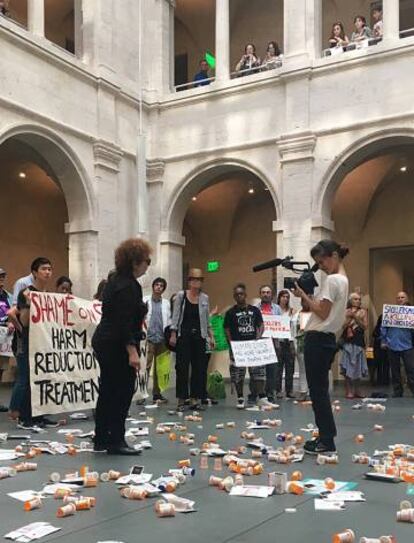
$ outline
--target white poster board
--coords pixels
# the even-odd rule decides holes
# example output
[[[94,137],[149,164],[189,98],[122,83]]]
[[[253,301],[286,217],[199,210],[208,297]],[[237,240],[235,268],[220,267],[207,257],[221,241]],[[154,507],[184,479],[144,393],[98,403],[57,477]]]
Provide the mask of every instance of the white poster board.
[[[13,357],[12,347],[13,335],[8,333],[8,329],[4,326],[0,326],[0,356],[7,357]]]
[[[259,366],[277,363],[278,361],[273,342],[271,338],[266,338],[266,339],[243,341],[232,341],[231,345],[236,367],[250,367]]]
[[[287,339],[292,340],[291,331],[291,320],[289,316],[268,315],[264,314],[266,315],[262,315],[264,323],[264,332],[263,337],[268,338]]]
[[[383,311],[382,326],[387,327],[406,328],[410,329],[414,329],[414,306],[384,304]]]

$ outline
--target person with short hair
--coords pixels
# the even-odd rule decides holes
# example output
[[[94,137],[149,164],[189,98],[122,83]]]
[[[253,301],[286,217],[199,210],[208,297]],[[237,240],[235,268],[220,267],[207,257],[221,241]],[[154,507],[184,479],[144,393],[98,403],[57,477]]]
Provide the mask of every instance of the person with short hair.
[[[224,327],[228,342],[230,346],[230,375],[232,387],[235,388],[237,396],[237,409],[245,409],[244,390],[244,383],[246,371],[246,367],[239,367],[235,365],[234,356],[231,349],[231,342],[240,341],[253,341],[261,338],[264,331],[263,317],[258,307],[253,306],[247,303],[247,294],[246,287],[243,283],[239,283],[233,289],[233,297],[235,301],[235,305],[226,312],[224,322]],[[251,384],[251,395],[258,399],[258,405],[262,407],[274,406],[266,397],[265,389],[266,377],[266,371],[265,366],[248,367]]]
[[[304,446],[305,452],[309,454],[331,453],[336,452],[335,439],[337,432],[329,394],[329,372],[337,350],[336,334],[342,329],[348,297],[348,280],[343,264],[343,260],[349,252],[348,248],[333,240],[327,239],[319,242],[311,250],[311,255],[320,270],[327,275],[317,296],[312,297],[304,292],[297,283],[293,294],[306,301],[312,314],[305,327],[304,352],[306,374],[316,423],[319,433],[317,438],[307,441]]]
[[[367,25],[365,17],[361,15],[357,15],[354,20],[355,29],[351,36],[351,42],[356,43],[360,43],[368,39],[372,36],[370,28]]]
[[[61,276],[57,279],[56,284],[56,292],[62,294],[72,294],[72,290],[73,284],[70,278],[66,276]]]
[[[9,315],[12,314],[15,323],[17,338],[16,358],[17,364],[17,378],[15,382],[10,403],[10,410],[13,414],[18,412],[18,428],[29,430],[35,427],[56,427],[57,423],[43,416],[32,417],[30,380],[29,349],[30,313],[31,297],[31,292],[45,292],[52,275],[52,265],[50,260],[45,257],[39,257],[33,261],[31,267],[33,278],[33,283],[22,289],[17,297],[17,305],[9,310]]]
[[[256,54],[256,48],[254,44],[248,43],[245,47],[245,51],[241,58],[237,64],[235,70],[237,72],[243,72],[239,74],[242,76],[251,74],[257,72],[261,64],[261,59]]]
[[[120,243],[115,252],[115,272],[111,275],[103,292],[102,317],[92,338],[92,345],[100,367],[100,377],[99,392],[96,406],[94,451],[105,451],[109,454],[129,456],[141,453],[128,445],[125,440],[125,424],[134,392],[137,374],[141,367],[140,352],[140,342],[142,338],[142,326],[147,309],[143,302],[142,289],[137,279],[145,274],[151,262],[150,256],[152,251],[151,246],[142,238],[132,238]]]
[[[261,312],[262,316],[267,315],[281,315],[281,309],[273,300],[273,289],[271,285],[265,284],[260,287],[259,291],[260,301],[257,306]],[[269,364],[265,366],[266,374],[266,384],[265,391],[269,402],[274,403],[277,390],[277,385],[278,363],[273,364]],[[273,339],[273,341],[276,352],[278,352],[279,346],[279,342],[277,339]]]
[[[153,403],[167,403],[168,400],[162,395],[158,384],[157,367],[157,357],[167,351],[164,333],[166,328],[170,325],[171,319],[170,301],[162,296],[167,287],[167,283],[164,278],[158,277],[152,283],[152,295],[144,297],[144,303],[146,303],[148,310],[146,317],[147,327],[147,372],[149,374],[153,365]]]
[[[372,33],[375,38],[382,38],[383,36],[383,12],[382,7],[378,6],[375,6],[372,11],[372,15],[374,22]]]
[[[208,79],[210,78],[208,71],[209,73],[209,66],[206,60],[202,59],[199,63],[199,70],[195,75],[193,80],[194,82],[194,87],[197,87],[209,85],[212,82]]]
[[[190,410],[205,410],[201,402],[205,393],[207,377],[207,362],[206,343],[209,338],[211,348],[215,349],[215,342],[209,319],[210,312],[208,295],[202,291],[204,276],[202,270],[198,268],[190,268],[188,278],[188,288],[177,293],[175,301],[171,327],[170,345],[176,348],[176,382],[177,412],[184,412],[186,400],[190,399]]]
[[[25,289],[32,285],[34,281],[34,276],[33,272],[34,270],[34,266],[38,264],[38,260],[46,257],[37,257],[31,264],[31,272],[29,275],[19,278],[14,285],[13,290],[13,305],[17,305],[17,299],[20,292]]]
[[[344,28],[343,23],[338,21],[333,24],[332,27],[331,34],[329,40],[329,48],[340,47],[346,47],[349,43],[349,39],[345,33],[345,29]]]
[[[407,379],[407,384],[414,397],[414,351],[413,330],[406,328],[389,327],[381,326],[381,348],[387,350],[388,355],[391,368],[391,374],[393,389],[393,397],[402,397],[404,392],[403,384],[401,374],[401,359],[403,362]],[[406,291],[401,291],[397,293],[396,302],[397,305],[410,305]]]
[[[368,324],[368,319],[366,310],[362,306],[362,299],[361,294],[357,292],[351,293],[345,315],[345,322],[343,326],[340,365],[341,374],[345,377],[345,391],[347,399],[363,398],[359,388],[359,383],[362,378],[368,375],[368,367],[365,352],[365,334]]]

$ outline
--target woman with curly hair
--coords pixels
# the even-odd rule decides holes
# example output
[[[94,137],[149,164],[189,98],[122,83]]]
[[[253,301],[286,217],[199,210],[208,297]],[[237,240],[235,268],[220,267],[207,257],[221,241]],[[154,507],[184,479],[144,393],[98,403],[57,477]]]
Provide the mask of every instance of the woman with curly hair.
[[[142,291],[137,279],[145,273],[150,263],[151,246],[141,238],[134,238],[125,241],[119,245],[115,252],[115,272],[110,276],[103,292],[102,317],[92,339],[92,345],[100,367],[100,379],[99,394],[96,407],[94,451],[106,451],[110,454],[129,455],[140,454],[134,449],[129,447],[125,440],[125,422],[134,392],[136,373],[141,368],[139,347],[141,336],[141,326],[146,313],[146,307],[143,302]]]

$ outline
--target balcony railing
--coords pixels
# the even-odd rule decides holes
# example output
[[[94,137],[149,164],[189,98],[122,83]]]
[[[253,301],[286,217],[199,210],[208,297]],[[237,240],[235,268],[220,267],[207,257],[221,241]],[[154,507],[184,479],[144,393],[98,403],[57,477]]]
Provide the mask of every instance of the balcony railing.
[[[399,36],[400,34],[400,38],[405,38],[409,37],[414,36],[414,28],[411,28],[407,29],[400,31]]]
[[[337,56],[347,52],[359,49],[365,49],[371,46],[377,45],[378,43],[382,41],[382,38],[370,38],[357,43],[351,43],[346,46],[342,46],[325,49],[323,52],[323,56],[327,57],[332,56]]]
[[[175,91],[178,92],[191,89],[198,88],[209,87],[210,83],[215,81],[215,77],[210,77],[212,78],[207,78],[202,80],[194,81],[174,86]]]
[[[270,64],[249,68],[243,70],[235,71],[230,73],[230,78],[233,79],[240,77],[243,77],[259,73],[264,73],[273,71],[282,67],[282,60],[278,59]]]

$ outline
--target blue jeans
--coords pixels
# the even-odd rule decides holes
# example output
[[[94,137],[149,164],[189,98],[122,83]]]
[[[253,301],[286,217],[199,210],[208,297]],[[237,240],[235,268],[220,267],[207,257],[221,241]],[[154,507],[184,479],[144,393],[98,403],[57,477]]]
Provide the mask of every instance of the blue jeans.
[[[24,421],[28,421],[31,420],[31,398],[30,381],[29,358],[28,352],[24,352],[16,356],[17,366],[17,378],[14,385],[10,403],[10,411],[19,411],[19,418]]]

